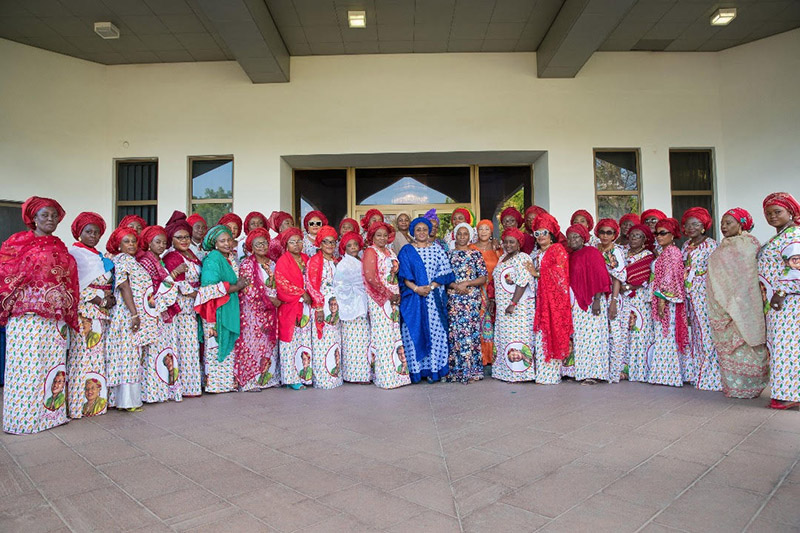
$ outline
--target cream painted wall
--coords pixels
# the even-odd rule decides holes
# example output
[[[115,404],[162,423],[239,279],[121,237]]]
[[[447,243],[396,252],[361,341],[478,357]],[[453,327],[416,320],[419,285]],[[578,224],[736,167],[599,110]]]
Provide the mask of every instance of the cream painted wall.
[[[112,66],[106,67],[0,40],[0,68],[15,75],[0,79],[0,179],[5,199],[23,199],[31,194],[50,194],[63,201],[71,216],[86,208],[111,216],[113,158],[159,157],[159,220],[165,221],[173,209],[186,209],[188,155],[234,154],[236,212],[290,208],[291,184],[281,155],[357,153],[510,150],[547,150],[549,208],[563,223],[575,208],[594,208],[592,148],[641,148],[644,205],[670,211],[668,153],[670,147],[715,147],[719,207],[745,203],[771,190],[797,188],[789,167],[800,133],[796,97],[799,30],[722,53],[596,53],[574,80],[536,79],[535,54],[445,54],[336,56],[293,58],[291,83],[254,85],[234,62]],[[754,168],[770,176],[768,185],[748,180]],[[741,81],[752,72],[762,74],[760,86]],[[722,112],[727,101],[737,101],[736,113]],[[750,150],[753,136],[762,149]]]

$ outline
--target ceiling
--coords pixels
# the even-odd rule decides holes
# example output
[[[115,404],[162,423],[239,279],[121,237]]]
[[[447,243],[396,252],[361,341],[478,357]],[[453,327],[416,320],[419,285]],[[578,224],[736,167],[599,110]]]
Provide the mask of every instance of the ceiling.
[[[710,0],[0,0],[0,37],[104,64],[237,60],[253,82],[289,82],[289,56],[348,54],[471,52],[536,52],[539,77],[574,77],[595,51],[717,51],[800,27],[800,0],[733,0],[725,2]],[[727,27],[712,27],[708,20],[717,7],[738,7],[738,17]],[[118,40],[103,40],[92,31],[95,21],[112,21],[122,32]],[[347,10],[367,10],[367,28],[348,29]]]

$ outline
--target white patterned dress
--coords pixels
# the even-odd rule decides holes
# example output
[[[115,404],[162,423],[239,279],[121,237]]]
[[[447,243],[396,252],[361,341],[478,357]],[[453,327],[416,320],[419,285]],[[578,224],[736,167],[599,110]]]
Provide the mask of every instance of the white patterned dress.
[[[219,347],[212,334],[215,333],[215,325],[202,320],[205,344],[205,352],[204,356],[206,381],[205,388],[206,393],[224,393],[236,390],[234,370],[235,355],[233,349],[223,361],[218,360]],[[221,282],[204,288],[214,287],[206,296],[209,300],[226,296],[227,291]],[[237,276],[239,275],[239,263],[233,259],[235,252],[226,258]]]
[[[505,254],[501,256],[493,272],[496,312],[494,343],[498,352],[492,368],[492,378],[508,382],[535,381],[537,370],[534,356],[533,327],[535,308],[535,293],[533,289],[533,277],[526,266],[532,262],[530,255],[518,252],[512,256]],[[517,286],[527,287],[511,315],[507,314],[506,310],[511,303]]]
[[[648,368],[648,349],[653,343],[653,325],[651,307],[652,291],[649,280],[637,290],[624,292],[626,319],[630,321],[629,339],[627,350],[628,377],[629,381],[648,382],[647,372]],[[654,254],[648,250],[644,249],[637,253],[626,257],[627,264],[632,264]]]
[[[550,385],[561,383],[561,377],[562,360],[558,359],[552,359],[548,362],[546,358],[543,339],[543,335],[541,331],[534,331],[533,340],[536,369],[536,383]],[[547,251],[537,247],[530,255],[532,259],[534,268],[540,272],[542,261]],[[533,283],[533,295],[537,294],[539,282],[539,278],[534,278]]]
[[[312,284],[307,281],[308,290],[314,301],[322,304],[323,315],[322,330],[322,338],[318,333],[318,325],[316,319],[316,312],[312,313],[312,353],[313,387],[324,389],[333,389],[343,384],[341,348],[342,344],[338,305],[333,288],[333,280],[336,266],[334,260],[328,260],[323,258],[320,290],[316,291]],[[306,277],[310,269],[306,268]]]
[[[614,383],[619,382],[621,372],[626,360],[629,338],[629,312],[626,307],[627,302],[620,289],[617,299],[617,314],[615,319],[608,318],[609,328],[609,360],[608,381]],[[612,281],[612,292],[605,296],[606,308],[610,307],[613,296],[613,286],[614,280],[618,280],[620,284],[624,284],[627,278],[625,268],[626,264],[624,246],[614,244],[612,248],[602,253],[607,269]]]
[[[679,294],[662,287],[657,286],[657,279],[654,279],[652,289],[654,294],[659,294],[666,302],[665,309],[669,320],[666,333],[660,321],[653,319],[653,342],[648,350],[648,383],[666,385],[679,387],[683,386],[685,372],[682,368],[682,358],[676,337],[677,321],[677,310],[676,306],[684,301],[683,294]],[[671,259],[670,264],[675,263],[674,268],[678,269],[680,260],[680,252],[673,244],[663,250],[654,264],[654,269],[660,269],[660,262]]]
[[[345,254],[337,265],[334,280],[334,290],[340,310],[340,318],[342,337],[342,375],[344,382],[367,383],[373,380],[373,362],[370,358],[370,326],[368,316],[368,297],[364,286],[363,275],[363,265],[359,259]]]
[[[169,400],[182,401],[182,388],[180,380],[180,370],[179,361],[175,351],[175,341],[174,328],[171,323],[166,323],[162,314],[172,305],[177,302],[178,290],[170,277],[160,284],[158,292],[153,295],[152,305],[146,306],[145,312],[151,315],[156,321],[156,333],[151,343],[144,347],[141,367],[142,401],[146,403],[157,403]]]

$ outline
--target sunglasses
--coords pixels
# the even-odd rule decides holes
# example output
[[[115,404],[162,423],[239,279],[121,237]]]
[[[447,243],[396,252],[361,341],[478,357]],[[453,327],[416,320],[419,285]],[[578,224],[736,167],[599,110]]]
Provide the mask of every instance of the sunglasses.
[[[320,221],[311,221],[307,224],[310,226],[322,226],[322,222]]]
[[[663,236],[671,234],[671,232],[664,230],[654,233],[658,236]]]
[[[611,230],[598,230],[598,234],[601,235],[614,235],[615,233],[615,231]]]
[[[547,230],[535,230],[533,233],[534,237],[538,238],[539,237],[543,237],[549,234],[549,231]]]
[[[181,241],[187,240],[191,238],[190,237],[189,235],[181,236],[176,235],[172,238]]]

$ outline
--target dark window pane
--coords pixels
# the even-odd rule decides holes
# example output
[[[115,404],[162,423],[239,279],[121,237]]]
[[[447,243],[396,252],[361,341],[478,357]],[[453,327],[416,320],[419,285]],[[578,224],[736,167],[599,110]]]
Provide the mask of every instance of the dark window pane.
[[[672,216],[680,222],[685,211],[692,207],[702,207],[706,208],[714,220],[713,201],[713,197],[709,195],[701,195],[691,196],[677,195],[672,197]],[[710,237],[714,238],[716,228],[716,224],[712,224],[712,227],[705,233]]]
[[[469,167],[433,167],[429,168],[356,169],[356,204],[361,205],[407,205],[453,203],[471,203],[470,171]]]
[[[193,213],[200,214],[206,221],[210,227],[216,225],[217,221],[224,215],[232,211],[232,203],[212,203],[208,204],[194,204],[192,210]]]
[[[680,191],[693,190],[712,190],[711,152],[707,150],[702,151],[670,151],[669,157],[670,161],[670,168],[671,186],[672,190]]]
[[[621,216],[628,213],[639,213],[640,209],[638,196],[627,195],[623,196],[608,196],[605,195],[597,197],[598,213],[598,220],[604,218],[612,218],[618,221]]]
[[[220,159],[218,160],[194,160],[191,162],[192,170],[192,199],[217,199],[221,198],[232,199],[233,161],[229,159]]]
[[[157,200],[157,180],[158,166],[157,162],[117,162],[117,201],[126,201]]]
[[[10,236],[15,233],[28,230],[22,219],[22,214],[21,203],[14,202],[0,204],[0,242],[4,241]],[[64,220],[59,223],[64,225]]]
[[[338,224],[347,212],[347,169],[326,169],[324,170],[294,170],[295,192],[295,212],[300,214],[296,224],[301,228],[303,218],[310,210],[318,210],[325,214],[330,224],[338,228]]]
[[[607,151],[603,152],[597,151],[595,155],[595,168],[596,190],[601,191],[638,191],[638,170],[637,159],[638,153],[634,151]]]
[[[137,215],[141,217],[146,221],[148,225],[153,225],[157,223],[157,205],[147,205],[145,206],[119,206],[117,210],[117,226],[124,216],[133,215]]]
[[[503,209],[510,206],[515,206],[522,213],[527,206],[531,205],[532,191],[531,166],[512,166],[484,167],[479,167],[480,211],[479,218],[493,221],[495,228],[495,234],[499,234],[498,218]]]

